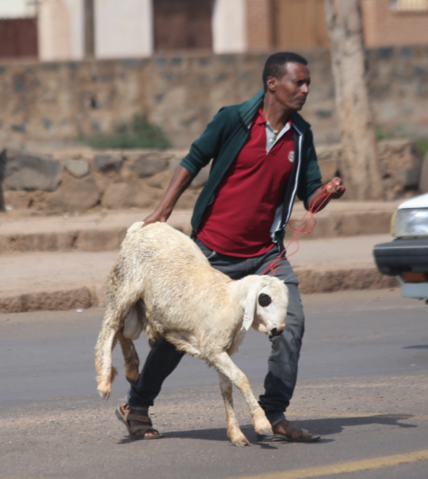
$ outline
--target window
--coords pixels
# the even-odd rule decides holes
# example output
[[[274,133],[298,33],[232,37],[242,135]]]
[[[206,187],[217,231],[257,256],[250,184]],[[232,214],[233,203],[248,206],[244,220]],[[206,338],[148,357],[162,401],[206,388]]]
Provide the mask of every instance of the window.
[[[155,49],[157,51],[199,49],[212,50],[212,38],[211,23],[213,0],[154,0],[154,27]]]
[[[391,9],[397,11],[419,11],[428,10],[428,0],[391,0]]]

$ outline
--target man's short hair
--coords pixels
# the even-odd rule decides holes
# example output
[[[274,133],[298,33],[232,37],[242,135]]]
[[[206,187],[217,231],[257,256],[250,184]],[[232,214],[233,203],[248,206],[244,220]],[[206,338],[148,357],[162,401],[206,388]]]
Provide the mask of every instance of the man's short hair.
[[[267,90],[267,81],[268,77],[273,77],[279,80],[286,72],[285,64],[289,63],[299,63],[304,65],[308,65],[308,61],[297,53],[289,52],[278,52],[269,56],[265,64],[262,77],[265,91]]]

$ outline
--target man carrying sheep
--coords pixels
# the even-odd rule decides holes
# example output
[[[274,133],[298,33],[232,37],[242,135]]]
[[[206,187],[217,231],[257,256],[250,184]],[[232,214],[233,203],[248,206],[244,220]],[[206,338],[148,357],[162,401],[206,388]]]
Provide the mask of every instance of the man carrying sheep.
[[[264,90],[251,99],[241,104],[222,108],[208,125],[204,133],[192,144],[189,154],[182,160],[158,208],[144,220],[145,224],[167,221],[178,199],[201,169],[213,159],[210,175],[196,203],[192,219],[193,237],[213,267],[228,275],[232,279],[240,279],[248,274],[262,274],[283,250],[284,228],[289,220],[296,195],[308,209],[319,209],[325,206],[330,198],[340,198],[345,190],[340,178],[334,178],[330,183],[322,184],[310,126],[298,113],[305,104],[309,91],[310,75],[306,59],[294,53],[280,51],[267,58],[263,73]],[[272,426],[274,434],[269,440],[299,442],[311,442],[319,439],[305,430],[295,427],[284,415],[294,391],[297,377],[298,363],[304,330],[304,315],[298,288],[298,280],[287,259],[281,259],[273,275],[284,281],[289,291],[289,304],[284,333],[271,339],[272,349],[268,362],[269,368],[264,384],[265,392],[259,397],[259,402]],[[154,346],[148,356],[138,380],[131,388],[124,403],[117,410],[117,414],[127,425],[132,437],[150,439],[162,437],[152,426],[148,413],[166,378],[177,366],[184,354],[162,338]],[[331,194],[325,202],[326,193]]]

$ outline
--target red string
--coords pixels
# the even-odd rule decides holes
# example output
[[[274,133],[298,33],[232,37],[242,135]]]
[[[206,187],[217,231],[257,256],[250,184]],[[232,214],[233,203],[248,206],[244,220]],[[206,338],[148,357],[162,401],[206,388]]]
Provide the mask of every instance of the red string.
[[[287,259],[299,251],[300,247],[298,238],[301,233],[307,235],[312,232],[316,225],[315,214],[321,210],[332,194],[328,192],[323,192],[316,202],[321,201],[316,208],[310,207],[301,220],[297,220],[293,219],[289,221],[288,226],[291,229],[296,232],[292,238],[275,260],[274,259],[260,275],[276,274],[277,272],[283,265],[278,263],[282,260]],[[296,250],[289,254],[287,252],[290,246],[295,241],[297,246]],[[301,227],[298,229],[292,225],[296,223],[303,223]],[[318,191],[319,191],[324,187],[320,187]]]

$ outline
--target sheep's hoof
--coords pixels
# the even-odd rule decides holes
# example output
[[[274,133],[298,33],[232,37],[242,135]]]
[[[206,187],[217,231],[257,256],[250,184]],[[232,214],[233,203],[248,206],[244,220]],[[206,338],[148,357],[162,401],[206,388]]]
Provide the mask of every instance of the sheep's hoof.
[[[103,400],[108,400],[110,395],[110,392],[99,390],[98,391],[98,392],[100,396]]]
[[[232,441],[233,445],[237,447],[240,447],[251,446],[251,444],[244,435],[243,437],[236,438],[236,439]]]
[[[256,430],[257,435],[262,436],[272,436],[273,434],[273,433],[272,429],[271,429],[264,428],[257,431]]]

